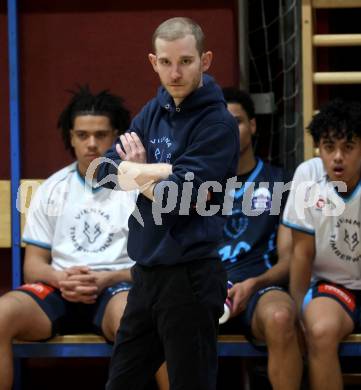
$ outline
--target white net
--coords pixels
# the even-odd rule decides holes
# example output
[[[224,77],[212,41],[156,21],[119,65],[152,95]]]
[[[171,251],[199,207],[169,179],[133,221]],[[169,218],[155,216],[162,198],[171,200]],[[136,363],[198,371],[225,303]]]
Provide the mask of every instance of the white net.
[[[249,90],[251,94],[260,93],[274,97],[275,106],[272,113],[257,115],[258,135],[256,143],[256,151],[258,155],[271,162],[282,165],[291,171],[303,158],[303,136],[301,92],[302,88],[301,75],[301,28],[300,2],[296,0],[248,0],[249,26],[249,49],[250,71]]]

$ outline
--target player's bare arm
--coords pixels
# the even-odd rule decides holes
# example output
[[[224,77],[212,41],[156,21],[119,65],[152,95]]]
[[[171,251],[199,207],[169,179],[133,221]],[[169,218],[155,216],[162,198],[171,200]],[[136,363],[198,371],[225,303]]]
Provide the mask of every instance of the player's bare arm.
[[[33,245],[28,244],[25,251],[24,268],[24,279],[26,283],[30,283],[43,282],[52,286],[59,289],[59,284],[61,280],[65,280],[67,276],[66,276],[65,272],[56,270],[50,265],[51,261],[51,254],[50,250]]]
[[[293,248],[290,270],[290,292],[296,303],[298,313],[301,314],[303,300],[309,286],[311,278],[312,266],[315,254],[315,236],[296,230],[292,230]]]

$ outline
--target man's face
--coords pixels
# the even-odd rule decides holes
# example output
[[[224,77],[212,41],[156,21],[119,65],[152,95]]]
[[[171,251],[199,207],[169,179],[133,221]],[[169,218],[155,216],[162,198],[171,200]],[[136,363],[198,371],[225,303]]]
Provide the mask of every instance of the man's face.
[[[81,174],[85,175],[87,169],[90,163],[95,159],[101,156],[111,147],[116,135],[116,131],[111,126],[110,120],[107,116],[87,115],[80,115],[75,118],[73,128],[71,131],[71,144],[73,147],[78,163],[79,170]]]
[[[210,66],[212,58],[212,52],[207,52],[200,55],[196,47],[196,41],[194,35],[186,35],[185,37],[172,41],[168,41],[157,37],[155,42],[156,54],[149,54],[149,58],[154,70],[159,76],[161,82],[164,87],[173,98],[176,105],[180,104],[186,96],[202,85],[202,73],[206,71]]]
[[[240,147],[241,157],[247,150],[252,149],[252,137],[256,131],[256,123],[255,119],[249,119],[247,113],[239,103],[227,103],[227,107],[229,112],[234,116],[238,124],[240,139]]]
[[[341,139],[327,138],[322,137],[319,144],[320,156],[323,162],[326,171],[331,181],[343,181],[347,186],[347,190],[350,191],[354,188],[360,179],[361,175],[361,139],[357,137],[353,137],[352,141],[345,138]]]

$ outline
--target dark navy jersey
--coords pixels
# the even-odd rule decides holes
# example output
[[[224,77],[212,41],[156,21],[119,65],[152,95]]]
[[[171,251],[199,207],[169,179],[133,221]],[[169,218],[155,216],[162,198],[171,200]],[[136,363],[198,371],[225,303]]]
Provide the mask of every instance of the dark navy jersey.
[[[256,167],[246,176],[239,176],[237,181],[242,183],[242,187],[234,191],[234,202],[232,214],[228,218],[224,228],[223,241],[219,249],[219,254],[228,273],[228,278],[233,282],[238,282],[261,274],[268,270],[276,260],[276,236],[281,214],[287,198],[287,189],[284,185],[288,183],[289,179],[282,169],[265,163],[261,160],[257,160]]]

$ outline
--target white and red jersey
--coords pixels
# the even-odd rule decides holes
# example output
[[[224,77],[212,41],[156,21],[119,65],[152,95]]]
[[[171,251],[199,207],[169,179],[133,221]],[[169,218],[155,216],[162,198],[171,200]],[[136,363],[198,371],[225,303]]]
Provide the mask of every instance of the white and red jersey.
[[[49,249],[52,257],[52,266],[58,270],[64,269],[72,266],[85,265],[94,270],[118,270],[131,267],[134,263],[127,254],[128,227],[128,220],[135,207],[137,192],[133,191],[129,192],[111,190],[100,187],[95,189],[88,185],[77,169],[77,164],[73,163],[57,172],[47,179],[38,189],[31,203],[22,240],[26,243]]]
[[[312,280],[326,280],[340,284],[348,288],[361,290],[361,181],[352,192],[347,194],[340,192],[341,186],[330,182],[320,158],[314,158],[301,164],[297,169],[294,176],[292,187],[283,216],[282,223],[289,227],[309,234],[314,235],[316,252],[313,264],[312,275]]]

